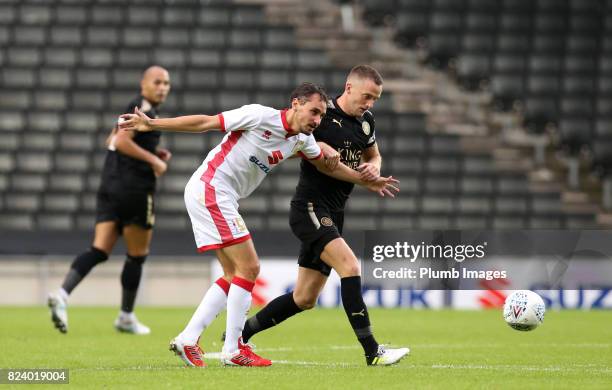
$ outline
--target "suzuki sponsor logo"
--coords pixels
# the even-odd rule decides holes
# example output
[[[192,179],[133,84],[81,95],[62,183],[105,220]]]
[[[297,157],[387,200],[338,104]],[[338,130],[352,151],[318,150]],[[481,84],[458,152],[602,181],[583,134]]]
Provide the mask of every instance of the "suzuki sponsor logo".
[[[250,156],[249,159],[249,161],[253,163],[258,167],[265,173],[267,174],[269,173],[271,169],[266,165],[264,163],[260,162],[258,158],[254,156]]]

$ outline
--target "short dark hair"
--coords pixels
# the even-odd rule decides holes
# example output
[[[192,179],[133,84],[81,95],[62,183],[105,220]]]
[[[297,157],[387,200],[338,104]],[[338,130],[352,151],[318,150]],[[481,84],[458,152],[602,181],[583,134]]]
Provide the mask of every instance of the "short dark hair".
[[[353,67],[349,73],[348,78],[355,76],[361,79],[368,79],[372,81],[379,86],[383,84],[383,78],[377,70],[371,66],[362,64],[357,66]]]
[[[329,98],[325,90],[320,86],[316,84],[308,82],[304,82],[297,87],[291,94],[290,99],[291,103],[296,98],[302,104],[309,100],[312,95],[318,94],[323,102],[327,105]]]

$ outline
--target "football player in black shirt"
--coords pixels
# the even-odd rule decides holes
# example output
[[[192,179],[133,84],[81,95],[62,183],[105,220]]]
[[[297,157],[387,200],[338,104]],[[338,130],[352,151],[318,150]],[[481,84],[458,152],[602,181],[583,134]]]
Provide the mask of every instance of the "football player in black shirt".
[[[127,251],[126,261],[121,275],[122,293],[121,311],[115,322],[116,330],[134,334],[149,334],[150,329],[138,321],[133,312],[136,296],[142,273],[142,266],[148,256],[154,222],[154,198],[156,178],[164,174],[171,154],[167,149],[158,148],[161,132],[139,133],[135,132],[117,131],[116,125],[107,139],[107,152],[97,196],[97,203],[95,233],[91,248],[75,258],[60,289],[49,294],[48,303],[54,325],[62,334],[68,331],[67,300],[70,293],[96,265],[107,260],[120,235],[123,235]],[[151,66],[144,72],[141,82],[141,94],[129,103],[125,112],[131,113],[137,107],[151,117],[157,117],[158,106],[165,101],[170,89],[170,81],[168,71],[158,66]]]
[[[409,352],[408,348],[386,349],[377,343],[372,334],[368,313],[361,294],[360,264],[354,253],[342,237],[345,204],[354,186],[350,183],[338,180],[320,173],[309,163],[302,162],[300,179],[291,203],[290,224],[293,232],[301,241],[298,278],[294,291],[276,298],[254,316],[246,321],[242,336],[245,343],[255,334],[271,327],[300,312],[314,307],[333,267],[341,279],[341,293],[344,309],[353,329],[364,350],[368,365],[389,365],[397,362]],[[339,153],[342,163],[360,172],[361,180],[376,180],[380,175],[381,159],[376,142],[374,118],[370,110],[382,92],[382,76],[373,68],[366,65],[359,65],[350,70],[343,94],[329,103],[326,115],[321,124],[314,132],[315,138],[320,141],[326,157]]]

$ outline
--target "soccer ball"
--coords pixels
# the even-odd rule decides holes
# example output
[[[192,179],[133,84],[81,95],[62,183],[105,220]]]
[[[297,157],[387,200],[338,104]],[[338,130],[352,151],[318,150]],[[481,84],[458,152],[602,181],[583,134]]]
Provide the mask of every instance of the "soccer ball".
[[[516,330],[523,331],[531,331],[540,325],[544,321],[545,306],[544,302],[538,294],[528,290],[520,290],[514,292],[507,297],[504,304],[503,315],[505,320],[509,326]]]

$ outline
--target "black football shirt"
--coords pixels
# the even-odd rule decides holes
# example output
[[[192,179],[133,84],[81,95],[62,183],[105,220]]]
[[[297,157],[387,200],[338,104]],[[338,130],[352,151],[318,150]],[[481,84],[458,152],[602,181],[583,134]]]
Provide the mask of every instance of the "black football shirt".
[[[327,143],[340,153],[342,163],[353,169],[357,168],[361,163],[361,158],[365,149],[371,147],[375,144],[375,124],[373,114],[368,111],[360,118],[351,116],[342,111],[338,105],[335,98],[329,102],[326,114],[318,128],[313,133],[316,140]],[[301,163],[300,177],[293,200],[299,202],[311,202],[327,207],[332,211],[340,211],[344,209],[347,200],[355,184],[335,179],[319,172],[315,166],[304,159]]]
[[[153,170],[149,164],[144,161],[127,156],[118,151],[109,149],[107,152],[102,174],[102,181],[101,185],[108,191],[113,192],[155,192],[156,177]],[[160,141],[161,131],[152,131],[148,132],[137,132],[132,140],[142,148],[154,154],[155,154]],[[152,118],[158,117],[157,107],[152,105],[143,96],[139,96],[129,103],[124,113],[133,113],[136,106],[147,115]]]

